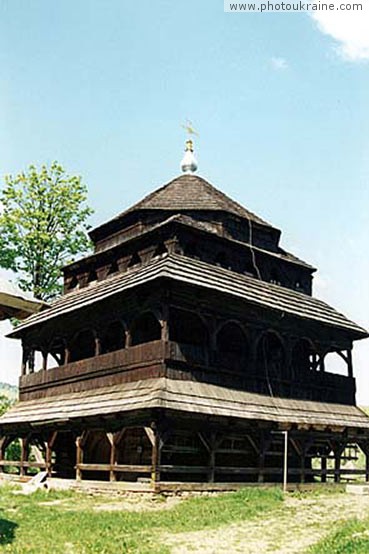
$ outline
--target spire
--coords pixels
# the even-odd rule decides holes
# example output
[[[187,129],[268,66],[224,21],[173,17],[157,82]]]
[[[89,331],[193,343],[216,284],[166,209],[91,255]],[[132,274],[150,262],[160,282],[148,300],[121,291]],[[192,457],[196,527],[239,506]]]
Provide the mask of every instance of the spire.
[[[189,139],[189,140],[186,141],[186,147],[184,156],[181,163],[181,168],[184,173],[193,173],[197,170],[198,166],[197,161],[194,155],[193,141]]]

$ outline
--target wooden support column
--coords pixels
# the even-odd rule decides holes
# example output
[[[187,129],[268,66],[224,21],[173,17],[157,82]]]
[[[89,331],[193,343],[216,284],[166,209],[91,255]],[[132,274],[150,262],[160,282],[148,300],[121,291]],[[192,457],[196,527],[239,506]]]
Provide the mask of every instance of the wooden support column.
[[[365,457],[365,481],[368,482],[369,482],[369,449],[366,449],[364,453]]]
[[[24,347],[23,346],[22,356],[21,371],[21,375],[23,376],[27,374],[27,365],[29,354],[29,350]]]
[[[48,352],[42,352],[42,370],[45,371],[47,370],[47,364],[48,356]]]
[[[365,442],[361,443],[359,443],[359,445],[361,449],[364,454],[365,458],[365,481],[368,482],[369,482],[369,443]]]
[[[145,431],[151,443],[152,447],[152,454],[151,461],[152,463],[151,480],[153,486],[154,492],[159,492],[160,486],[160,473],[161,451],[163,444],[157,426],[154,421],[150,427],[145,427]]]
[[[81,435],[76,438],[76,480],[80,481],[81,479],[82,481],[82,472],[79,466],[79,465],[83,463],[83,448],[87,433],[85,430]]]
[[[308,439],[306,440],[302,440],[301,443],[301,483],[305,483],[306,473],[306,457],[309,451],[313,444],[313,440],[312,439]]]
[[[162,309],[161,330],[161,339],[164,343],[169,341],[169,308],[167,304],[163,304],[165,305],[162,305]]]
[[[5,436],[0,438],[0,460],[1,462],[4,460],[5,454],[5,450],[7,442],[7,437]],[[2,464],[0,467],[0,471],[1,473],[4,472],[4,467]]]
[[[269,447],[271,442],[271,438],[266,436],[264,431],[262,431],[261,434],[260,444],[259,459],[259,460],[258,482],[263,484],[264,480],[265,472],[264,473],[265,465],[265,461],[266,453]]]
[[[353,376],[353,368],[352,355],[352,351],[353,350],[349,349],[347,351],[347,361],[348,371],[348,375],[351,379]]]
[[[340,483],[341,478],[340,474],[341,466],[341,457],[343,452],[345,448],[345,446],[339,445],[334,450],[334,464],[335,468],[334,481],[336,483]]]
[[[29,373],[32,374],[34,373],[35,365],[35,353],[34,349],[32,349],[29,351],[28,358],[28,363]]]
[[[101,342],[99,337],[95,337],[95,356],[99,356],[101,353]]]
[[[116,474],[114,470],[114,465],[116,465],[117,461],[117,455],[116,444],[115,439],[116,437],[114,433],[106,433],[108,441],[109,441],[111,447],[110,456],[110,465],[109,480],[112,482],[116,481]]]
[[[326,475],[327,465],[327,459],[325,455],[322,455],[321,458],[321,468],[322,472],[321,477],[321,481],[322,483],[326,483],[327,479],[327,473]]]
[[[27,453],[29,440],[29,436],[20,439],[21,445],[21,450],[20,471],[20,476],[24,476],[26,473],[26,469],[24,465],[27,461]]]
[[[70,349],[67,347],[65,347],[64,356],[64,365],[67,365],[70,361]]]
[[[215,479],[216,459],[216,451],[221,442],[223,438],[218,436],[216,432],[212,432],[208,437],[202,433],[198,433],[200,439],[207,451],[209,456],[208,461],[208,482],[213,483]]]
[[[59,432],[55,431],[50,434],[50,435],[46,443],[45,442],[46,450],[46,454],[45,458],[46,466],[46,470],[48,477],[51,477],[52,473],[52,450],[57,437],[58,433]]]

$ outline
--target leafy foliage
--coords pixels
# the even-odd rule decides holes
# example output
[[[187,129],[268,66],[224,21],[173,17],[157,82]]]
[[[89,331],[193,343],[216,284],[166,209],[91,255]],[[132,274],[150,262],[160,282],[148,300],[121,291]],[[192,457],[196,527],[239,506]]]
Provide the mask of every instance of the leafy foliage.
[[[13,403],[11,399],[4,395],[0,394],[0,416],[4,414],[10,407]]]
[[[0,196],[3,211],[0,217],[0,266],[20,273],[19,283],[23,290],[30,291],[38,298],[48,301],[61,291],[61,267],[74,260],[77,255],[86,251],[91,247],[87,234],[87,218],[93,211],[85,204],[87,197],[87,190],[80,177],[67,175],[62,166],[55,162],[49,167],[43,165],[40,170],[31,164],[27,172],[5,178],[5,187]]]

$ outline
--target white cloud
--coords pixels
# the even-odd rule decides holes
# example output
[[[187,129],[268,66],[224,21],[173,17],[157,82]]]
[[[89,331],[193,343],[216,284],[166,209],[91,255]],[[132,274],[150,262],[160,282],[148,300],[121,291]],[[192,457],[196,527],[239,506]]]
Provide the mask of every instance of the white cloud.
[[[288,65],[287,60],[281,57],[272,57],[270,61],[273,68],[274,69],[278,71],[287,69],[288,67]]]
[[[314,11],[309,14],[316,23],[320,31],[327,35],[331,36],[335,41],[334,48],[339,55],[344,59],[350,61],[360,61],[369,60],[369,5],[366,0],[345,0],[345,6],[349,3],[355,4],[362,3],[363,11],[344,11],[336,9],[342,4],[343,0],[331,0],[335,5],[335,11]]]

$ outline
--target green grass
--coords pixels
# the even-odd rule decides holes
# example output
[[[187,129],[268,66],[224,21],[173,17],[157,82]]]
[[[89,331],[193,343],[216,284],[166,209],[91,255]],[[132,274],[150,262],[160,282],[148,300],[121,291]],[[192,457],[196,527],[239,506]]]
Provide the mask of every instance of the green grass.
[[[94,506],[106,503],[119,503],[119,499],[95,497],[69,492],[37,492],[30,496],[16,495],[13,490],[4,486],[0,490],[0,552],[43,554],[124,554],[139,553],[169,554],[169,548],[160,543],[160,534],[191,531],[217,527],[254,518],[263,513],[270,512],[279,508],[283,499],[281,491],[277,489],[264,490],[252,488],[246,488],[238,492],[214,496],[201,496],[182,501],[170,509],[165,509],[166,500],[160,497],[154,501],[159,508],[154,511],[94,511]],[[55,501],[60,501],[59,504],[42,505]]]
[[[315,545],[309,550],[309,554],[369,554],[369,520],[358,520],[354,519],[343,524],[338,524],[336,529],[326,537]]]

